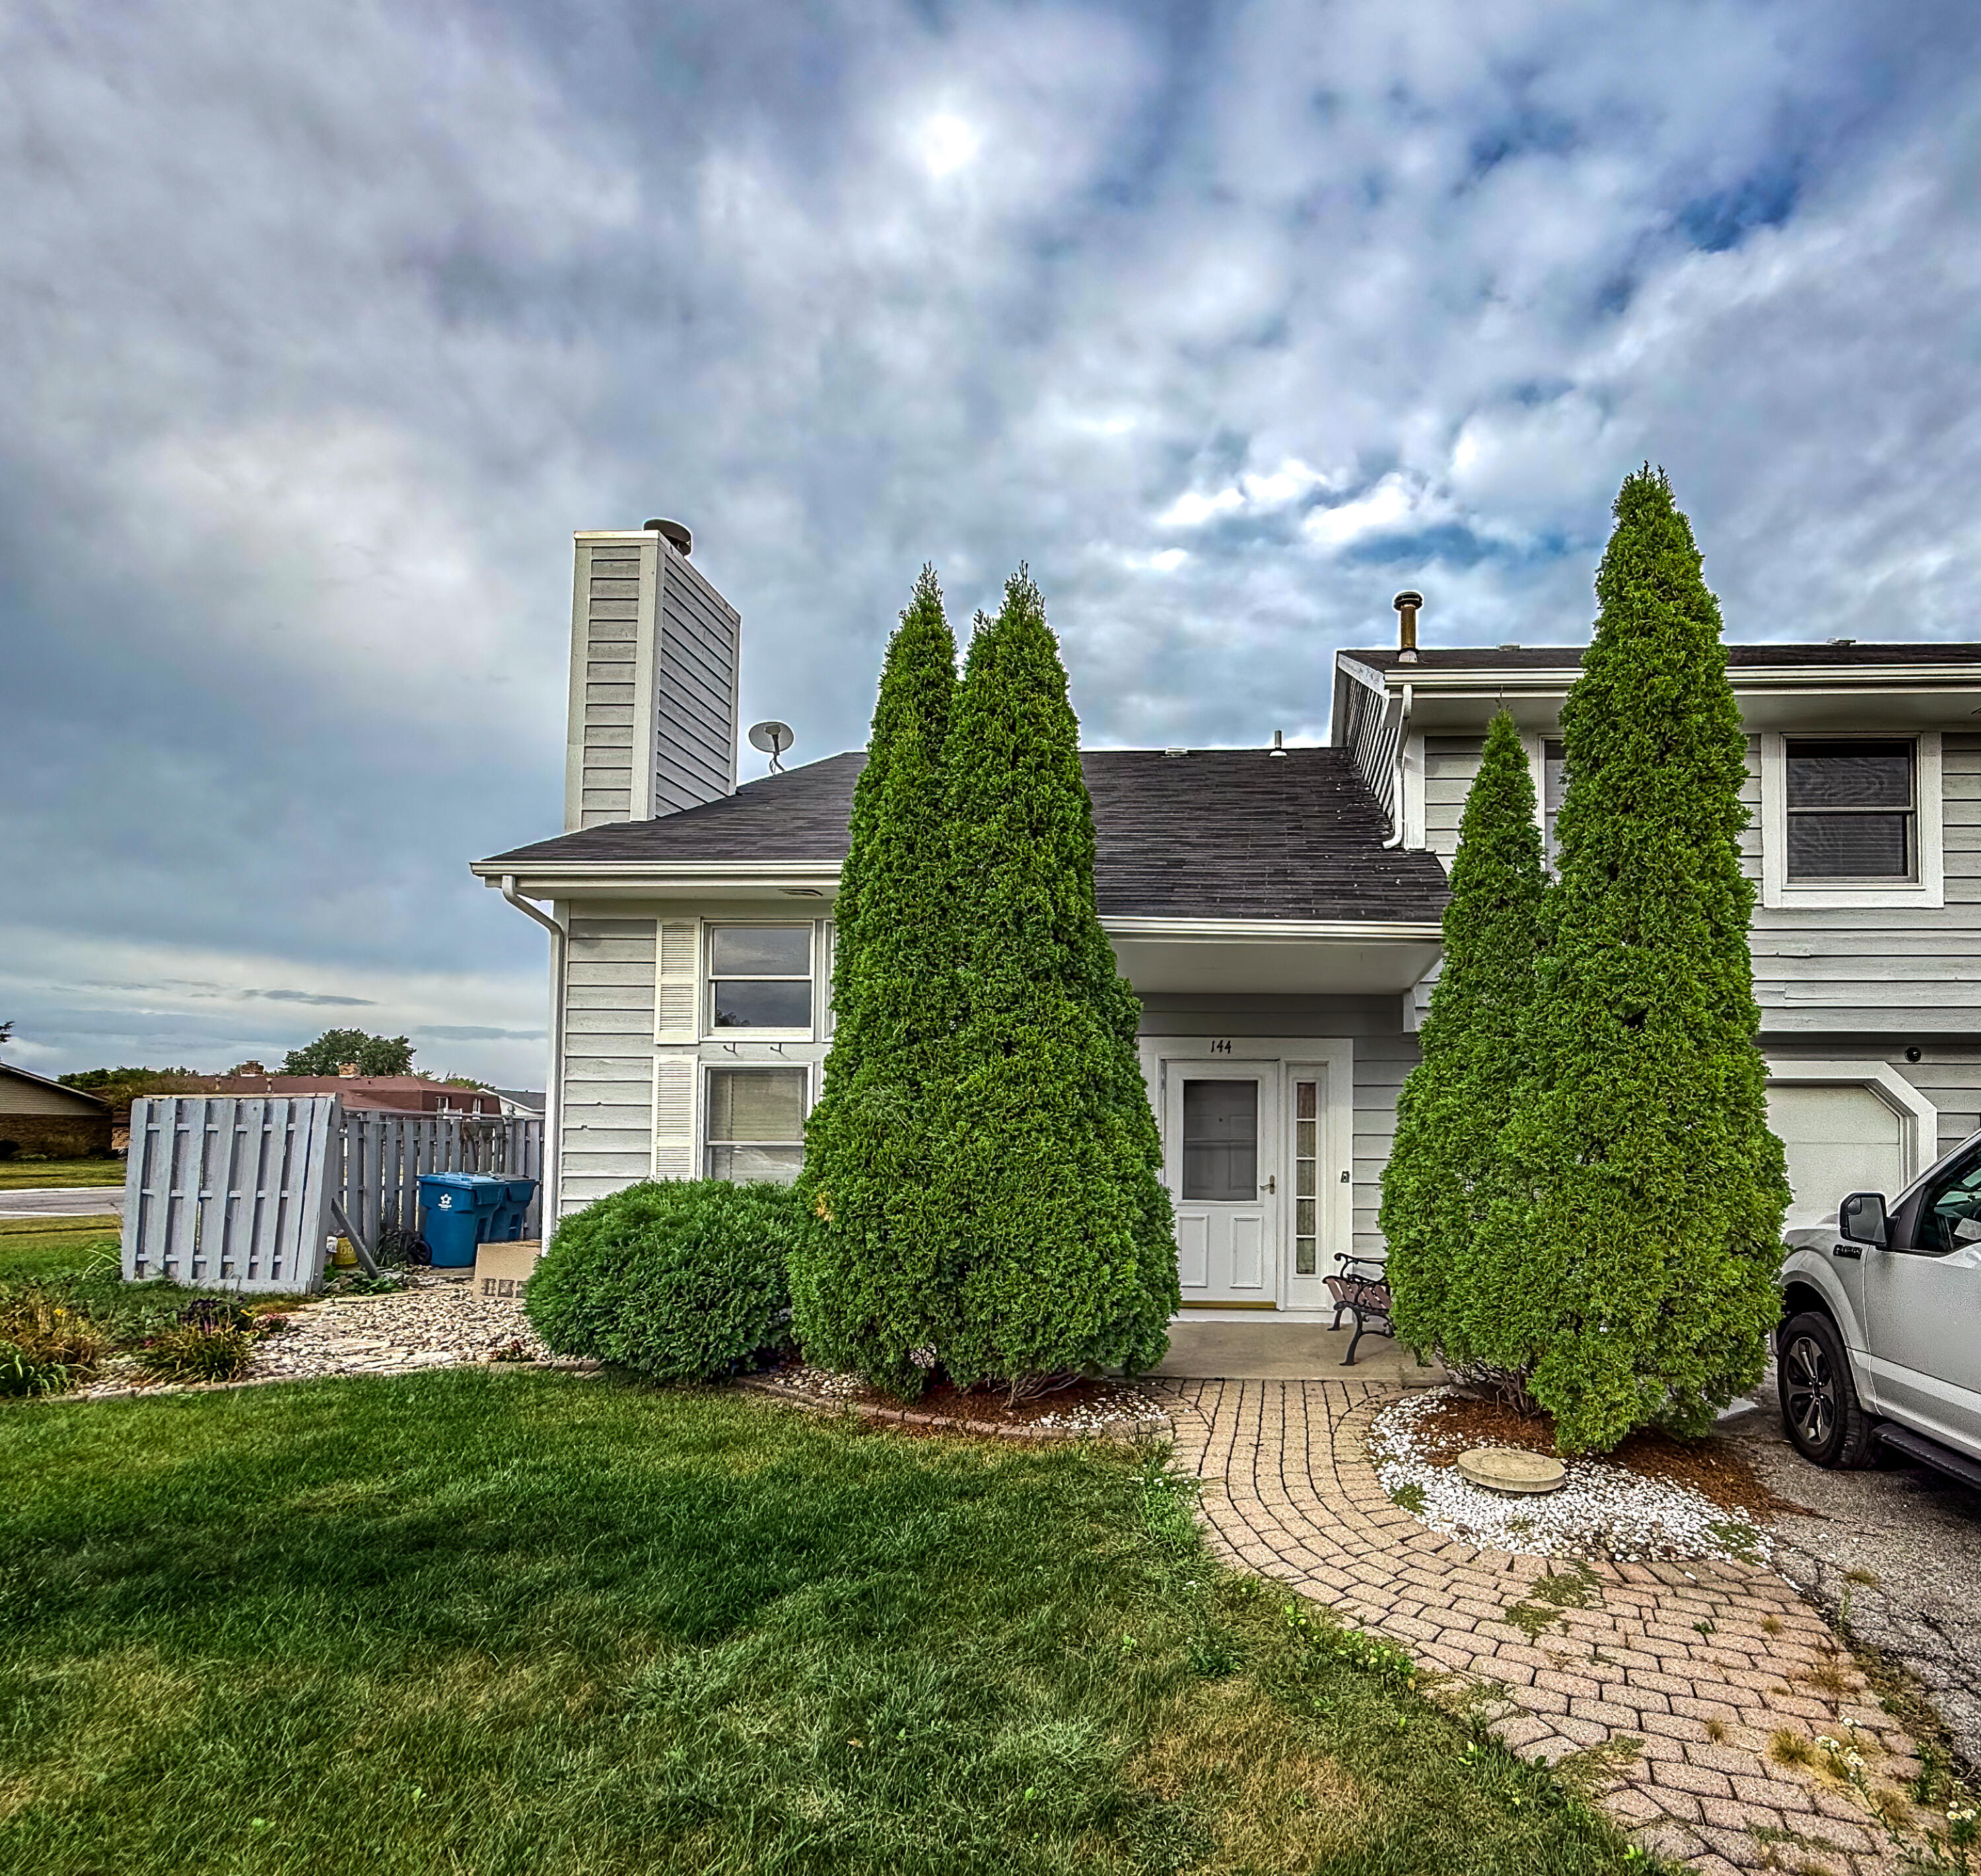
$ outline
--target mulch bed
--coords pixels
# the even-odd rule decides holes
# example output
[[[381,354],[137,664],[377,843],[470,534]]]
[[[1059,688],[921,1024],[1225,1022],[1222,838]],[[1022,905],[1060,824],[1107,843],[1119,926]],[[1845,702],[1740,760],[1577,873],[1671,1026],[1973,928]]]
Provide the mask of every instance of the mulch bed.
[[[1780,1514],[1810,1514],[1808,1508],[1780,1496],[1757,1476],[1746,1454],[1733,1442],[1713,1434],[1685,1441],[1655,1429],[1642,1429],[1603,1458],[1627,1471],[1690,1488],[1720,1508],[1762,1520]],[[1451,1395],[1437,1402],[1417,1422],[1426,1458],[1433,1464],[1449,1464],[1463,1452],[1480,1444],[1515,1447],[1556,1455],[1555,1424],[1546,1414],[1527,1417],[1501,1401]]]
[[[1146,1430],[1163,1415],[1160,1405],[1134,1384],[1107,1378],[1081,1378],[1012,1405],[1000,1388],[969,1391],[945,1380],[937,1381],[914,1401],[902,1401],[841,1375],[826,1376],[800,1362],[754,1378],[777,1391],[828,1409],[849,1409],[866,1417],[883,1418],[910,1431],[959,1431],[1028,1438],[1072,1438],[1132,1424]]]

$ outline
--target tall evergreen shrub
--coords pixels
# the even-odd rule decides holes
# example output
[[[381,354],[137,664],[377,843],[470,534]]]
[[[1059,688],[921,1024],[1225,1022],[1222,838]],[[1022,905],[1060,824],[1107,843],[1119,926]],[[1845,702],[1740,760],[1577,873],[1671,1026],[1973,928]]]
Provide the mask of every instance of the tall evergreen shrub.
[[[924,1091],[940,1079],[955,1018],[957,981],[943,757],[954,700],[956,647],[934,568],[925,565],[886,653],[866,764],[854,791],[849,851],[835,908],[834,1028],[821,1097],[809,1118],[801,1185],[821,1225],[794,1255],[791,1275],[794,1333],[809,1357],[906,1393],[918,1391],[927,1373],[915,1358],[941,1339],[955,1221],[931,1207],[931,1111]]]
[[[1557,825],[1559,877],[1547,894],[1528,1045],[1532,1066],[1503,1138],[1500,1185],[1473,1255],[1453,1281],[1463,1287],[1469,1345],[1478,1357],[1523,1378],[1535,1400],[1553,1413],[1565,1450],[1607,1449],[1636,1425],[1656,1421],[1693,1431],[1758,1378],[1778,1304],[1773,1284],[1787,1191],[1782,1148],[1767,1128],[1747,934],[1753,891],[1739,867],[1746,742],[1726,671],[1718,605],[1703,580],[1699,551],[1663,473],[1646,467],[1624,481],[1596,585],[1600,608],[1593,642],[1562,713],[1569,785]]]
[[[958,1383],[1024,1385],[1030,1377],[1091,1365],[1152,1366],[1167,1349],[1167,1322],[1180,1303],[1171,1207],[1160,1180],[1160,1149],[1135,1048],[1137,1000],[1119,974],[1094,905],[1094,831],[1066,677],[1038,588],[1023,568],[1007,582],[1000,612],[974,635],[945,754],[963,1005],[939,1098],[937,1204],[964,1225],[953,1308],[940,1345],[944,1365]]]
[[[1423,1055],[1400,1094],[1396,1143],[1383,1171],[1381,1218],[1399,1335],[1410,1345],[1462,1364],[1470,1355],[1468,1298],[1453,1288],[1491,1193],[1498,1146],[1526,1061],[1523,1035],[1534,998],[1537,937],[1546,876],[1529,761],[1513,718],[1503,710],[1490,725],[1480,765],[1467,798],[1443,922],[1443,962],[1420,1035]]]

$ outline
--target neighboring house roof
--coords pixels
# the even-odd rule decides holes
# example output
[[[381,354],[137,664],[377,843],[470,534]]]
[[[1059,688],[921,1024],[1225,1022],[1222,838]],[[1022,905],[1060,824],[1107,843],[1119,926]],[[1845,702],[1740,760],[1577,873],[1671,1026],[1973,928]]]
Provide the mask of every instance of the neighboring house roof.
[[[1796,668],[1981,666],[1981,644],[1928,641],[1904,643],[1728,644],[1725,648],[1730,670]],[[1379,671],[1551,671],[1578,668],[1587,646],[1575,645],[1440,648],[1420,649],[1415,661],[1403,664],[1397,648],[1344,650],[1337,655]]]
[[[65,1105],[77,1112],[106,1111],[110,1104],[99,1097],[35,1073],[11,1063],[0,1061],[0,1111],[42,1112],[59,1111]],[[18,1092],[14,1101],[8,1098],[9,1084]],[[22,1097],[28,1097],[28,1105],[21,1105]]]
[[[1436,922],[1446,901],[1445,874],[1433,855],[1384,847],[1389,822],[1343,751],[1297,748],[1277,756],[1258,749],[1084,751],[1081,765],[1093,803],[1097,839],[1096,895],[1103,918]],[[651,865],[658,872],[678,862],[843,862],[854,786],[866,758],[854,751],[745,784],[728,797],[656,818],[595,827],[522,847],[476,864],[480,874]]]
[[[547,1098],[545,1091],[496,1088],[491,1091],[511,1108],[541,1115],[545,1111]]]
[[[256,1098],[272,1095],[338,1095],[347,1108],[355,1110],[418,1112],[448,1111],[495,1115],[500,1112],[500,1103],[493,1091],[465,1088],[418,1075],[367,1077],[283,1075],[278,1075],[188,1077],[186,1092]]]

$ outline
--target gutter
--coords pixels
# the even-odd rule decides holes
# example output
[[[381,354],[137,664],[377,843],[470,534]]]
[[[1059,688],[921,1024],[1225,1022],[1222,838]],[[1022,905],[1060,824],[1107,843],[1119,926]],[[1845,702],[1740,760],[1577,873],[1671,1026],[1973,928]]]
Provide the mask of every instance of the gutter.
[[[519,895],[517,876],[512,873],[501,875],[499,887],[506,901],[544,928],[551,935],[551,990],[550,1071],[546,1086],[541,1185],[539,1193],[541,1238],[547,1244],[558,1223],[561,1152],[561,1120],[566,984],[567,935],[564,925]]]

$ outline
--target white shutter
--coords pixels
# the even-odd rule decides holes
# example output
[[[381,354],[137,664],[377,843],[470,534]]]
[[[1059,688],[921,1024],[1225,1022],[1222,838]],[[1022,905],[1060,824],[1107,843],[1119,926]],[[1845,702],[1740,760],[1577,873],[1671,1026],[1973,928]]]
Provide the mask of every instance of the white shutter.
[[[694,1058],[659,1058],[656,1063],[654,1141],[654,1175],[658,1178],[691,1178],[697,1175],[694,1160],[694,1091],[697,1065]]]
[[[698,922],[691,920],[661,921],[658,953],[656,1040],[663,1042],[691,1042],[698,1039]]]

